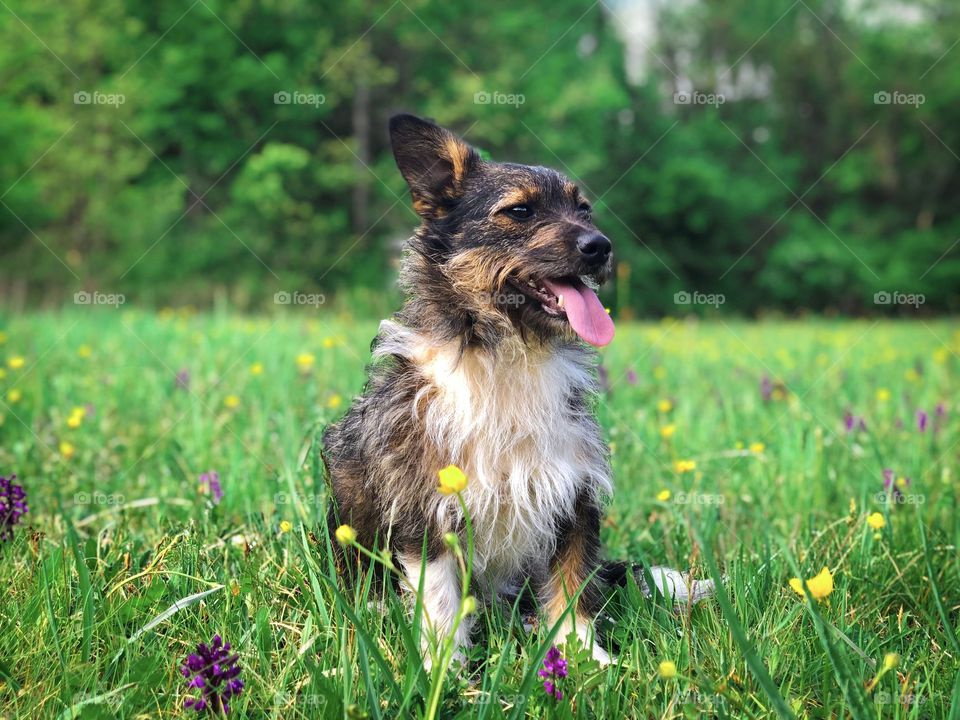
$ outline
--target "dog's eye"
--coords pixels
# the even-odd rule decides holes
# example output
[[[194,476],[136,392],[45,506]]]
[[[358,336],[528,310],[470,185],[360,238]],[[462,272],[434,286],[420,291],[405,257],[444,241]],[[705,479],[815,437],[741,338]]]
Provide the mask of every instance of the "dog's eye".
[[[527,205],[516,205],[506,209],[505,212],[513,218],[519,220],[523,220],[528,219],[533,216],[533,211],[531,207]]]
[[[592,208],[589,204],[584,202],[579,205],[577,209],[577,214],[589,219],[592,215]]]

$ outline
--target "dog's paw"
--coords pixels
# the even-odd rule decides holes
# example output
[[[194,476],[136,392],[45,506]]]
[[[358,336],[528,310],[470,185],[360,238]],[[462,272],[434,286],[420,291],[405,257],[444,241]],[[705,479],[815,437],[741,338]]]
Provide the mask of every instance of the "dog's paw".
[[[655,585],[661,594],[675,602],[693,605],[710,596],[715,592],[715,585],[713,580],[691,580],[688,575],[667,567],[651,567],[650,573]]]

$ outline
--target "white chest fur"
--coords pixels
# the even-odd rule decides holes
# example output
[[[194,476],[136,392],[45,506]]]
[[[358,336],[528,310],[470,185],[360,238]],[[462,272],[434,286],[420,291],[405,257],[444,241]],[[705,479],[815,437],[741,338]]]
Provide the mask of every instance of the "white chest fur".
[[[592,386],[591,370],[582,353],[574,349],[533,351],[518,345],[495,353],[475,351],[460,352],[456,347],[438,347],[392,322],[381,327],[382,346],[378,350],[409,356],[429,382],[410,408],[423,420],[428,438],[450,462],[462,468],[470,481],[464,497],[474,528],[476,570],[491,579],[505,578],[527,567],[545,563],[553,552],[556,522],[572,513],[578,492],[609,493],[611,489],[603,443],[590,417],[571,406],[570,397]],[[441,516],[460,512],[457,504],[437,494],[434,510]]]

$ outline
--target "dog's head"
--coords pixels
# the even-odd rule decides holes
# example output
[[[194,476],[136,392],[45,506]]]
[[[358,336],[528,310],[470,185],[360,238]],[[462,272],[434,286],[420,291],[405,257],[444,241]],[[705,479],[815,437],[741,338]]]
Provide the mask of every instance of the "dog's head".
[[[410,115],[397,115],[390,120],[390,136],[397,165],[410,187],[414,209],[423,221],[414,238],[404,272],[406,289],[420,302],[430,304],[455,324],[468,327],[481,337],[506,333],[532,334],[542,340],[574,333],[593,346],[605,346],[614,336],[614,326],[594,290],[610,276],[612,243],[593,224],[590,205],[575,185],[558,172],[545,168],[487,161],[456,135],[434,124]]]

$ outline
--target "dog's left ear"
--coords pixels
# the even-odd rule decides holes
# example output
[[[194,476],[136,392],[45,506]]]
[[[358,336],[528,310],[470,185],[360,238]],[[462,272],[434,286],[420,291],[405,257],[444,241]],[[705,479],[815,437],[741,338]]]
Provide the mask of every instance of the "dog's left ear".
[[[391,117],[389,128],[392,147],[397,164],[411,191],[414,209],[421,217],[432,219],[441,217],[459,201],[463,190],[463,182],[467,175],[481,163],[480,155],[461,139],[449,131],[433,123],[408,114]]]

